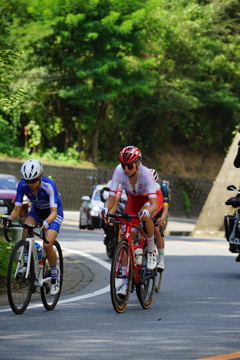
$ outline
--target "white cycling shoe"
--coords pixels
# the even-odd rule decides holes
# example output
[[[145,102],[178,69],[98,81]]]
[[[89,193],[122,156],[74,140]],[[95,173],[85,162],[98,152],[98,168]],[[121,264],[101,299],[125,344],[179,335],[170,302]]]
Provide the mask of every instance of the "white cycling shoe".
[[[157,264],[156,255],[155,251],[151,252],[148,252],[147,255],[147,269],[150,270],[154,270],[156,268]]]
[[[127,293],[128,286],[127,284],[123,284],[121,285],[120,285],[116,293],[120,298],[122,298],[126,297]]]
[[[51,280],[50,289],[50,295],[53,296],[57,295],[60,290],[60,281],[59,276],[58,278],[53,280],[53,279]],[[55,282],[52,281],[56,280],[55,281]]]
[[[165,267],[165,263],[162,261],[157,264],[157,269],[161,271],[162,270],[163,271]]]

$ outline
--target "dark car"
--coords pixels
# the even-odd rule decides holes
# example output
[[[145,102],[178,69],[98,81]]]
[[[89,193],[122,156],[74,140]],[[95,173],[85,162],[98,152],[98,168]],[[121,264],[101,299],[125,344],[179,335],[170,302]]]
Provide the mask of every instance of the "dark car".
[[[17,191],[17,187],[19,182],[18,180],[15,176],[11,175],[0,174],[0,215],[10,215],[11,211],[13,210]],[[29,208],[29,202],[27,198],[23,201],[22,211],[21,212],[20,217],[24,217],[27,213]]]

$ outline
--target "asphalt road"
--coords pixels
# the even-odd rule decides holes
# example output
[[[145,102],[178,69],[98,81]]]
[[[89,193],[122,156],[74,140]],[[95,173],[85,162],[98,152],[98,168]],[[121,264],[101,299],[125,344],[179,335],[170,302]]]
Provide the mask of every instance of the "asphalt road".
[[[70,222],[63,225],[59,238],[70,263],[78,266],[83,276],[78,287],[70,289],[62,295],[58,305],[54,311],[47,312],[39,301],[30,305],[23,315],[16,315],[6,306],[0,306],[0,360],[31,360],[46,357],[53,360],[78,359],[91,360],[96,358],[100,360],[137,359],[175,360],[222,359],[240,359],[239,331],[240,304],[239,300],[240,264],[235,262],[235,256],[229,253],[225,240],[196,239],[170,236],[166,238],[166,265],[161,292],[156,294],[150,309],[143,310],[134,293],[131,296],[129,305],[123,314],[117,314],[112,307],[109,291],[109,278],[110,260],[106,257],[102,231],[80,231],[76,224]]]

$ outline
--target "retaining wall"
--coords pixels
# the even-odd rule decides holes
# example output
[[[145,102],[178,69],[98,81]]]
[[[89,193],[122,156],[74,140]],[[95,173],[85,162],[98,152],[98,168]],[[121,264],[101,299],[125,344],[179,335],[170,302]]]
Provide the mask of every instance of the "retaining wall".
[[[44,175],[49,176],[50,174],[56,183],[61,194],[65,211],[66,210],[73,211],[79,210],[81,203],[81,197],[84,195],[89,195],[94,183],[106,183],[111,178],[113,170],[107,169],[82,169],[70,166],[69,167],[56,165],[44,165]],[[209,180],[199,180],[166,175],[161,175],[161,179],[169,181],[170,185],[170,213],[172,217],[197,219],[207,198],[208,194],[211,189],[213,182]],[[5,174],[10,174],[15,175],[20,181],[20,169],[23,162],[19,161],[6,161],[0,160],[0,173]]]

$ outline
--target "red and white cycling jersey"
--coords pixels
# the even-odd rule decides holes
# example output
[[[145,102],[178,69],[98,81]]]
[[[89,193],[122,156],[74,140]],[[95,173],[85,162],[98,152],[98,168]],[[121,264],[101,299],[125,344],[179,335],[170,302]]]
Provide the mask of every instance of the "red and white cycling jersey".
[[[156,184],[153,178],[151,171],[146,167],[140,164],[139,168],[139,172],[137,182],[135,185],[135,189],[133,190],[128,177],[125,173],[120,163],[116,168],[113,174],[111,187],[110,191],[110,195],[116,196],[120,191],[121,186],[125,191],[127,195],[128,199],[127,204],[125,208],[125,212],[132,214],[137,214],[141,208],[145,205],[150,205],[149,200],[151,198],[157,198],[158,202],[158,209],[155,213],[159,212],[163,206],[163,199],[162,192],[158,189],[156,189]]]
[[[116,168],[113,174],[112,181],[112,183],[110,191],[110,195],[112,195],[116,196],[117,192],[119,188],[119,185],[123,185],[122,186],[125,191],[127,195],[130,194],[135,196],[144,195],[150,197],[157,197],[156,194],[156,186],[150,171],[149,169],[141,164],[140,163],[139,169],[139,173],[136,185],[135,186],[135,190],[133,191],[128,177],[125,173],[120,164],[119,164]]]

